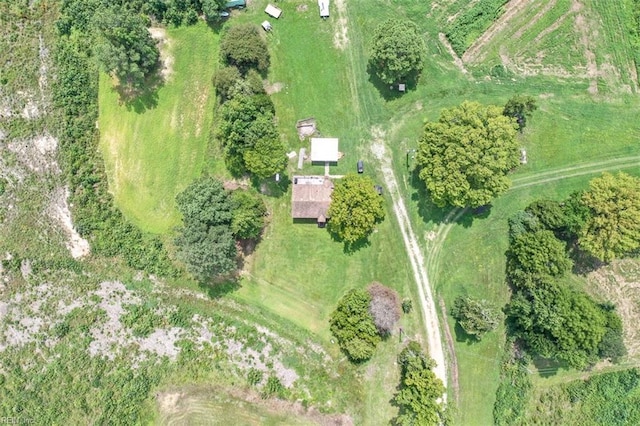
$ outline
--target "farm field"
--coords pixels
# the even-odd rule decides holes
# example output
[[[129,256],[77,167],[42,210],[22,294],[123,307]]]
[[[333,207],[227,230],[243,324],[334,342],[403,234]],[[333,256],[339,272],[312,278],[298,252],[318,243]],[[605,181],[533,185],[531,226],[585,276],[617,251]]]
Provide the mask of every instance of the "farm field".
[[[468,294],[503,306],[510,296],[504,282],[507,218],[539,197],[561,199],[573,191],[585,188],[589,180],[606,170],[640,174],[640,148],[638,144],[640,103],[630,46],[624,27],[615,22],[627,22],[619,2],[593,1],[507,2],[511,14],[481,43],[472,43],[458,67],[439,37],[443,23],[467,2],[439,2],[439,7],[408,0],[392,2],[353,0],[332,2],[332,17],[326,21],[318,20],[315,2],[282,2],[283,18],[273,22],[274,31],[266,35],[273,58],[267,84],[278,89],[272,95],[280,128],[291,151],[306,145],[295,135],[295,120],[314,117],[323,136],[340,137],[340,150],[345,155],[330,173],[343,174],[354,170],[356,159],[365,159],[366,170],[380,181],[382,176],[370,148],[373,141],[384,141],[402,190],[412,223],[422,245],[436,297],[450,307],[457,295]],[[417,294],[392,210],[387,207],[387,216],[371,239],[371,245],[350,254],[313,224],[292,224],[290,217],[290,192],[275,192],[267,198],[271,221],[256,251],[249,257],[238,289],[227,297],[264,310],[314,334],[335,354],[339,355],[328,331],[328,317],[340,296],[350,287],[361,287],[375,280],[396,288],[403,298]],[[440,110],[467,100],[502,105],[514,94],[534,95],[539,107],[520,139],[530,161],[513,174],[514,188],[494,203],[486,217],[474,217],[469,213],[433,208],[412,172],[413,164],[406,151],[415,148],[424,119],[437,119]],[[505,334],[502,327],[476,344],[459,340],[452,318],[440,318],[451,329],[458,370],[450,375],[450,400],[457,406],[455,424],[491,424]],[[372,82],[366,69],[370,29],[387,17],[402,17],[414,20],[425,34],[429,53],[419,85],[402,96]],[[400,346],[391,341],[383,342],[376,357],[360,369],[364,381],[354,398],[365,403],[351,414],[363,424],[375,424],[380,418],[391,419],[396,410],[389,402],[398,378],[391,365]],[[179,180],[172,174],[157,178],[158,191],[134,203],[133,195],[116,197],[126,214],[148,230],[165,234],[178,221],[174,208],[163,203],[206,167],[220,174],[220,166],[201,164],[197,160]],[[531,366],[535,386],[544,387],[583,376],[573,371],[537,371]],[[245,11],[233,16],[229,23],[261,20],[264,1],[256,1]],[[186,152],[204,152],[207,138],[203,137],[191,148],[173,152],[164,162],[184,165]],[[402,324],[409,334],[423,337],[419,315],[416,311]],[[301,173],[322,173],[322,168],[305,165]],[[166,115],[171,109],[160,99],[156,110]],[[297,157],[289,165],[289,173],[296,173]],[[137,154],[141,165],[152,157]],[[591,31],[593,21],[604,26]],[[139,121],[152,109],[139,117],[126,112]],[[213,414],[220,408],[204,407]],[[626,365],[636,365],[633,357]]]

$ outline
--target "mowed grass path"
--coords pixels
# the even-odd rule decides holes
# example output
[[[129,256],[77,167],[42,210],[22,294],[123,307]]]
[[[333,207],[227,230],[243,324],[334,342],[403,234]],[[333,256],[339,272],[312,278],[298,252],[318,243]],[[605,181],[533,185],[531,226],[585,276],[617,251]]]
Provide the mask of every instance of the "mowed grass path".
[[[118,95],[112,88],[112,80],[104,74],[100,80],[100,117],[101,147],[108,172],[110,188],[114,195],[118,206],[125,215],[144,230],[156,233],[166,233],[179,223],[179,217],[175,205],[175,196],[200,174],[203,168],[213,115],[214,96],[211,79],[217,65],[218,49],[218,35],[201,23],[191,27],[167,30],[168,42],[165,48],[173,59],[172,70],[165,84],[157,90],[155,100],[150,96],[132,106],[121,103]]]

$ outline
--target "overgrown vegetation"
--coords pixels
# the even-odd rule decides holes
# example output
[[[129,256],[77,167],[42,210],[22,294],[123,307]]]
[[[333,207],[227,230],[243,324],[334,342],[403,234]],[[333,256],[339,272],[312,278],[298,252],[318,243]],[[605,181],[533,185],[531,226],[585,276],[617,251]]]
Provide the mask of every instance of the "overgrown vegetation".
[[[93,253],[102,256],[122,256],[130,267],[162,275],[170,275],[176,272],[159,238],[144,234],[131,224],[113,204],[113,199],[107,188],[107,180],[97,146],[98,142],[98,132],[95,125],[97,118],[97,79],[98,73],[95,59],[92,55],[91,34],[81,33],[84,37],[72,36],[63,30],[59,33],[54,54],[57,71],[53,91],[53,101],[61,117],[58,131],[62,164],[71,190],[69,200],[73,208],[74,224],[79,233],[90,241]],[[82,2],[69,1],[62,9],[61,23],[77,18],[73,6]]]
[[[396,291],[379,283],[375,282],[368,286],[367,290],[371,298],[369,309],[379,333],[382,337],[390,335],[393,331],[394,327],[400,318],[400,304],[398,295]]]
[[[493,415],[494,423],[498,426],[509,426],[519,424],[525,419],[525,415],[527,404],[529,400],[533,386],[529,374],[528,366],[531,360],[529,356],[520,352],[514,344],[513,339],[509,339],[504,349],[503,358],[500,368],[501,369],[500,380],[493,409]]]
[[[465,8],[449,25],[446,29],[445,33],[453,49],[458,56],[462,56],[469,46],[504,12],[502,6],[509,0],[480,0],[473,3],[471,7]]]
[[[640,370],[634,369],[595,375],[586,380],[578,380],[542,391],[537,398],[533,400],[533,407],[528,414],[536,424],[560,424],[603,425],[620,426],[640,423]]]

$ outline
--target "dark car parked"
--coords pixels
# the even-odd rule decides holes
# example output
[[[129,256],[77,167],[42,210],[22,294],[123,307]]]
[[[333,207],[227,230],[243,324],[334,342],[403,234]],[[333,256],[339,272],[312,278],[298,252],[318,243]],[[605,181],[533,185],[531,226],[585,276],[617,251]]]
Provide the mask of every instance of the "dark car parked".
[[[359,160],[357,163],[357,172],[359,173],[363,173],[364,171],[364,165],[363,160]]]

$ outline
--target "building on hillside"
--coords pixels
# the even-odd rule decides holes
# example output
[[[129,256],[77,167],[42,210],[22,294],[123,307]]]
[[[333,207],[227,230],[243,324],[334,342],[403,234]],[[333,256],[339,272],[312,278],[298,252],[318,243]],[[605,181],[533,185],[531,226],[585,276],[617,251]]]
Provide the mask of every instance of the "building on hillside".
[[[292,209],[291,213],[294,220],[307,219],[311,219],[316,220],[319,227],[324,227],[328,218],[328,212],[331,201],[331,196],[334,187],[332,181],[326,177],[322,176],[293,176],[292,195]]]
[[[268,4],[266,8],[265,9],[265,13],[266,13],[276,19],[277,19],[281,16],[282,12],[282,10],[271,4]]]
[[[336,138],[311,138],[311,162],[314,163],[323,163],[321,164],[330,163],[337,164],[340,155],[338,148],[339,140]]]
[[[329,16],[329,6],[330,0],[318,0],[319,11],[321,19],[322,18],[328,18]]]

